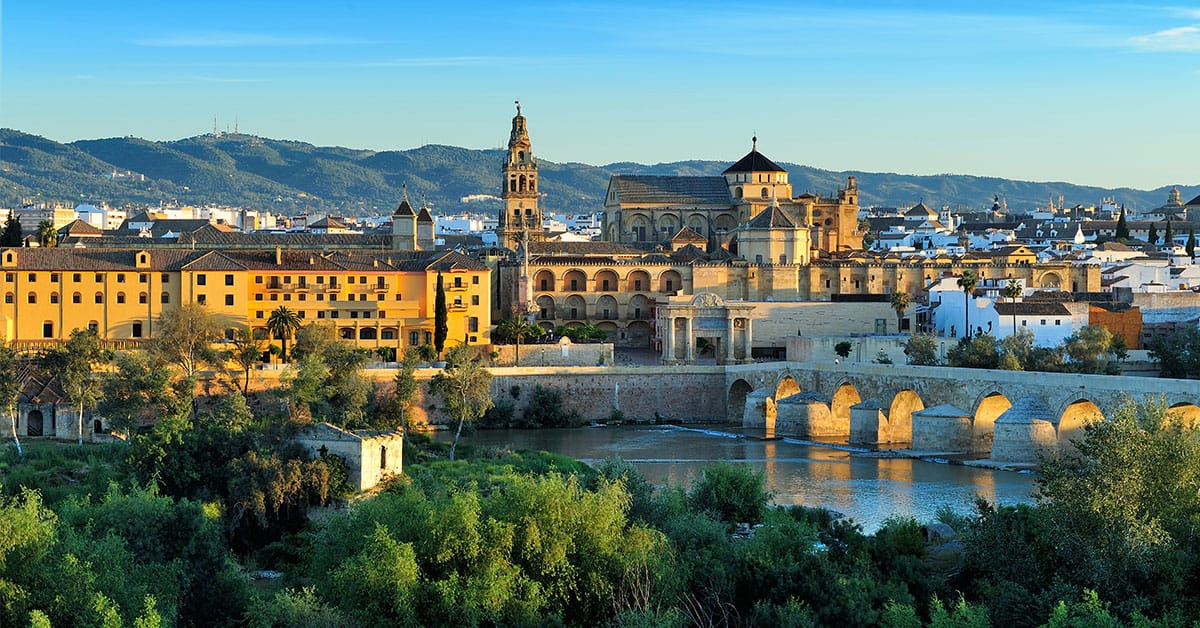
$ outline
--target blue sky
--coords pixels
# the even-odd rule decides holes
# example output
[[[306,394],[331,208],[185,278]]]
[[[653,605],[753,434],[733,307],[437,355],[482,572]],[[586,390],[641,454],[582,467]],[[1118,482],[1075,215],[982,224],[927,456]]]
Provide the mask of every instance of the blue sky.
[[[654,163],[687,159],[736,160],[757,132],[761,150],[774,159],[826,168],[925,174],[952,173],[1144,188],[1200,182],[1200,6],[1031,2],[927,4],[917,8],[898,2],[623,3],[286,1],[282,2],[58,2],[9,0],[0,7],[0,125],[61,140],[131,135],[154,139],[178,139],[238,123],[242,131],[269,137],[380,150],[406,149],[430,143],[492,149],[505,143],[514,99],[522,100],[537,155],[555,161]]]

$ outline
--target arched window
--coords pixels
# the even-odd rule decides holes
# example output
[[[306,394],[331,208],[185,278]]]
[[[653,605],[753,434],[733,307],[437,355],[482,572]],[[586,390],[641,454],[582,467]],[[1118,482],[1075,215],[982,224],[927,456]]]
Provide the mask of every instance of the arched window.
[[[165,291],[161,293],[161,303],[165,304],[169,304],[170,302],[170,297],[169,293]]]
[[[15,301],[15,295],[11,292],[7,292],[5,295],[5,304],[13,304]]]
[[[50,303],[53,304],[58,304],[59,302],[59,293],[55,292],[51,292],[50,295]]]
[[[766,199],[769,195],[769,191],[767,187],[763,187],[761,190],[761,197]]]
[[[142,293],[139,293],[139,303],[142,304],[147,304],[148,302],[148,294],[144,292],[140,292]]]
[[[78,292],[74,292],[72,296],[72,304],[82,304],[82,295]]]
[[[35,292],[29,292],[27,296],[27,302],[31,304],[37,304],[37,296]]]
[[[739,186],[735,188],[734,193],[735,198],[742,198],[743,196],[743,187]]]
[[[104,301],[104,296],[102,292],[96,292],[94,296],[94,302],[97,304],[102,304]]]
[[[121,292],[118,292],[116,296],[116,303],[119,304],[124,304],[125,302],[125,293]]]

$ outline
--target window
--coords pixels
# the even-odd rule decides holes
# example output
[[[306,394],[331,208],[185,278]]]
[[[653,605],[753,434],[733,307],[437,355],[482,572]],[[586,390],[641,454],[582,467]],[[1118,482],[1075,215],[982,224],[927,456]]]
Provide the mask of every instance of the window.
[[[459,307],[463,306],[461,297],[455,297],[455,299],[453,304],[455,307]]]
[[[301,288],[307,287],[306,286],[306,276],[301,276],[299,277],[298,278],[298,283]]]
[[[424,331],[424,344],[432,344],[432,332],[428,331]]]
[[[28,273],[28,282],[30,283],[34,283],[37,281],[37,277],[36,273]]]
[[[477,285],[479,284],[479,277],[479,275],[472,276],[472,284]]]
[[[642,280],[638,279],[634,281],[634,288],[636,291],[640,291],[643,289],[642,284]]]
[[[283,283],[286,284],[290,284],[291,282],[291,276],[283,276]]]
[[[605,291],[610,291],[610,280],[606,279],[602,281],[602,290]]]
[[[137,321],[132,323],[132,331],[131,336],[134,338],[141,338],[143,334],[143,325],[141,321]]]
[[[372,318],[372,313],[369,311],[366,311],[362,312],[362,318],[364,318],[368,319]]]
[[[379,301],[384,301],[386,295],[385,295],[381,293],[376,295],[376,300]]]
[[[6,273],[5,276],[5,281],[10,282],[15,282],[15,273]],[[9,261],[11,261],[11,253],[9,256]]]
[[[82,304],[82,298],[81,293],[75,291],[72,295],[72,304]]]
[[[456,276],[455,278],[454,276],[454,287],[462,287],[462,279],[460,276]]]
[[[11,292],[7,292],[5,295],[5,303],[8,304],[13,304],[15,300],[14,294]]]
[[[377,279],[376,285],[377,289],[386,289],[385,277],[379,276]]]
[[[234,295],[230,294],[226,294],[228,295],[225,295],[225,305],[228,306],[233,306],[234,304]]]
[[[27,302],[31,304],[37,304],[37,296],[35,292],[29,292],[27,296]]]
[[[258,301],[262,301],[263,299],[263,294],[259,293],[255,294],[255,300]]]
[[[349,313],[351,319],[357,319],[358,317],[358,312],[356,311],[352,311]]]
[[[319,284],[324,284],[324,276],[317,276],[316,279],[316,283]]]
[[[98,333],[99,326],[97,321],[89,321],[86,328],[90,331]]]
[[[365,285],[367,282],[366,277],[364,276],[360,276],[359,279],[359,283]]]
[[[119,283],[124,283],[125,281],[125,274],[123,273],[118,273],[116,276],[116,282]]]
[[[325,318],[325,311],[321,310],[317,310],[317,319],[321,319]]]
[[[140,292],[142,293],[139,293],[139,304],[147,304],[148,302],[148,294],[144,292]]]
[[[671,291],[674,289],[673,284],[673,280],[671,279],[667,279],[666,282],[666,291]]]
[[[170,275],[166,273],[163,273],[161,277],[161,283],[166,284],[170,283]]]
[[[170,304],[170,296],[168,292],[162,292],[160,298],[162,304]]]
[[[409,344],[416,346],[419,342],[419,332],[413,331],[409,333]]]
[[[755,263],[758,264],[762,264],[763,262],[763,256],[759,253],[756,257]]]
[[[122,292],[118,292],[116,296],[116,303],[119,304],[124,304],[125,302],[125,294]]]
[[[578,283],[577,279],[571,279],[570,284],[570,290],[573,291],[577,291],[578,289]]]
[[[234,286],[234,274],[226,274],[224,278],[225,284],[227,286]]]
[[[206,305],[206,295],[201,294],[196,297],[196,302],[200,305]]]
[[[258,310],[257,312],[256,310],[255,318],[258,319],[263,319],[264,317],[264,311],[260,310]]]
[[[96,292],[94,296],[94,302],[97,304],[101,304],[104,302],[103,293],[101,292]]]
[[[58,304],[59,302],[59,294],[56,292],[51,292],[50,297],[50,303],[53,304]]]
[[[468,331],[476,334],[479,330],[479,321],[477,317],[468,317]]]
[[[262,284],[263,282],[263,276],[259,275],[255,275],[255,283],[258,284]]]
[[[198,274],[196,277],[196,284],[202,286],[206,286],[206,275],[202,274]]]
[[[81,274],[79,273],[74,273],[72,276],[72,281],[76,283],[82,282],[81,281]]]
[[[323,294],[317,294],[316,296],[316,300],[319,301],[323,301],[325,297],[325,295]]]
[[[398,293],[394,296],[396,296],[395,300],[397,301],[401,301],[402,299],[402,294]]]
[[[50,277],[50,281],[53,283],[57,283],[59,280],[59,273],[51,273]]]
[[[301,301],[306,301],[307,299],[307,294],[303,293],[299,293],[301,294],[298,294],[298,300]]]
[[[1055,319],[1055,324],[1056,326],[1060,326],[1061,324],[1061,319]]]
[[[340,317],[339,316],[339,312],[338,311],[334,311],[330,313],[330,317],[335,319]]]
[[[346,283],[351,285],[355,283],[355,279],[353,276],[349,276],[351,277],[348,277]]]
[[[477,306],[480,302],[479,295],[472,295],[471,300],[472,298],[472,305]]]
[[[1040,319],[1040,325],[1044,326],[1047,324],[1047,320],[1045,319]]]
[[[43,338],[54,338],[54,326],[53,322],[47,321],[43,323]]]
[[[276,293],[272,293],[271,295],[270,293],[270,300],[273,301],[278,301],[280,296]]]
[[[378,318],[386,318],[387,316],[387,312],[383,310],[379,310],[381,311],[378,311]]]
[[[380,469],[387,469],[387,450],[386,446],[381,446],[380,451]]]
[[[146,273],[143,273],[139,274],[139,283],[148,283],[148,274]]]
[[[290,292],[289,294],[284,294],[283,296],[283,300],[286,301],[291,301],[292,294],[291,296]]]

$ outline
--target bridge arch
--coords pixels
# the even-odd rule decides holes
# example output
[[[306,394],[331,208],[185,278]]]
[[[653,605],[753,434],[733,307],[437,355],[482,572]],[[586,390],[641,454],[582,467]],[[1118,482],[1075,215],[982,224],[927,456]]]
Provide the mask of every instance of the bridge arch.
[[[925,409],[924,402],[916,392],[910,389],[904,389],[897,393],[893,398],[889,408],[888,419],[890,442],[912,442],[912,413]]]
[[[1193,403],[1181,402],[1170,406],[1167,410],[1167,414],[1171,415],[1182,423],[1190,428],[1194,428],[1200,424],[1200,407]]]
[[[800,393],[801,389],[795,379],[790,375],[785,375],[780,381],[776,388],[774,397],[777,402],[782,399]]]
[[[1104,416],[1097,405],[1089,399],[1081,398],[1068,402],[1059,415],[1056,427],[1060,451],[1074,451],[1073,441],[1083,439],[1085,426],[1093,422],[1103,420]]]
[[[1011,401],[1003,394],[997,391],[983,393],[980,398],[976,401],[972,415],[972,453],[990,454],[995,434],[995,422],[997,418],[1012,406]]]
[[[850,419],[850,407],[862,401],[860,394],[853,384],[847,381],[836,387],[831,399],[830,408],[834,424],[840,427],[845,426],[846,432],[849,433]]]
[[[735,419],[740,423],[744,419],[744,415],[747,395],[752,391],[752,386],[743,379],[737,379],[731,385],[728,391],[727,398],[727,416],[731,419]]]

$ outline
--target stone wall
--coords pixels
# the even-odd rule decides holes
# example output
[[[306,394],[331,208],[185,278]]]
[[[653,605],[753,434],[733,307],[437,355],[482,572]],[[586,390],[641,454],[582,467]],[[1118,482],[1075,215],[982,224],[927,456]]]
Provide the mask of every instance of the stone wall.
[[[610,343],[588,343],[576,344],[564,337],[559,342],[552,344],[521,344],[519,366],[546,367],[582,367],[612,365],[614,345]],[[498,367],[518,366],[516,358],[517,345],[496,345],[492,348],[499,354],[491,361]]]
[[[864,303],[822,302],[809,301],[805,302],[756,302],[753,316],[753,338],[755,347],[785,347],[789,339],[798,336],[805,337],[846,336],[876,333],[876,321],[882,320],[887,332],[896,333],[897,318],[889,303],[870,302]]]
[[[844,362],[876,362],[881,353],[891,359],[893,364],[902,365],[907,363],[907,357],[903,351],[910,336],[904,335],[856,337],[846,336],[822,337],[792,337],[787,339],[787,360],[801,362],[833,362],[837,360]],[[957,338],[937,337],[938,354],[944,361],[947,351],[959,342]],[[836,344],[844,341],[852,342],[852,349],[849,357],[843,360],[838,357],[835,351]]]
[[[1132,305],[1141,309],[1143,323],[1148,325],[1169,322],[1178,322],[1195,320],[1200,314],[1200,293],[1174,291],[1162,293],[1136,293],[1132,295]]]

